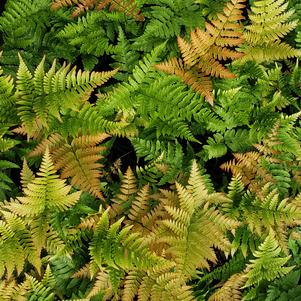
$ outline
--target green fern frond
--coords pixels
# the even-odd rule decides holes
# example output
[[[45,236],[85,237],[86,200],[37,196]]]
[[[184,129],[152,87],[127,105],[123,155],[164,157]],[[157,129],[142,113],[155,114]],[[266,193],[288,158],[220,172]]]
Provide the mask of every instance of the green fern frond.
[[[46,74],[44,70],[45,56],[42,60],[33,75],[29,70],[23,59],[19,56],[20,60],[20,64],[17,76],[17,95],[18,115],[29,133],[31,133],[36,119],[39,119],[43,126],[47,129],[49,120],[55,119],[62,120],[60,112],[61,108],[74,110],[78,110],[83,103],[87,100],[95,87],[103,84],[110,78],[116,74],[117,70],[106,72],[100,72],[76,71],[76,67],[70,70],[71,65],[64,65],[57,71],[55,70],[56,62],[54,61],[49,71]]]
[[[273,0],[258,0],[253,3],[249,17],[251,21],[251,24],[246,26],[246,30],[244,34],[246,45],[242,49],[245,55],[240,61],[254,60],[257,62],[268,62],[278,60],[283,60],[287,58],[297,57],[301,55],[300,51],[295,49],[285,42],[281,42],[281,38],[285,36],[296,27],[298,23],[297,20],[292,21],[288,21],[294,13],[294,10],[287,10],[289,4],[284,0],[277,1]]]
[[[26,224],[21,218],[14,214],[6,211],[2,211],[3,220],[0,221],[1,244],[0,253],[0,277],[2,277],[6,274],[7,278],[10,278],[16,269],[17,275],[21,274],[24,268],[26,261],[28,261],[32,264],[39,270],[41,264],[37,250],[35,248],[34,243],[29,230],[27,229]],[[18,256],[16,256],[16,252],[18,252]]]
[[[281,257],[281,249],[278,245],[273,233],[272,231],[267,237],[264,242],[260,245],[258,250],[254,252],[255,259],[250,260],[245,271],[247,280],[244,287],[249,287],[255,285],[257,285],[264,280],[272,281],[276,278],[282,277],[290,272],[294,267],[283,267],[289,260],[290,256],[285,257]]]
[[[7,210],[9,210],[18,216],[26,219],[26,222],[30,224],[30,226],[36,250],[40,252],[42,248],[46,246],[47,237],[51,238],[53,231],[52,226],[49,224],[51,220],[51,213],[64,211],[74,205],[79,199],[81,192],[77,191],[70,194],[71,186],[67,186],[63,180],[58,179],[59,177],[55,172],[54,166],[51,160],[48,148],[44,155],[39,172],[36,174],[39,176],[32,180],[23,190],[25,196],[19,197],[15,200],[2,206]]]

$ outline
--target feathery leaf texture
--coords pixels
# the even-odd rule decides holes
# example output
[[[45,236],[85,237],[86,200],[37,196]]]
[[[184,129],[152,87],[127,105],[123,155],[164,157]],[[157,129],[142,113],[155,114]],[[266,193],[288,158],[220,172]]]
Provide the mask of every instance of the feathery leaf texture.
[[[245,270],[246,276],[245,276],[247,280],[244,287],[249,287],[255,284],[257,284],[264,280],[270,281],[283,276],[290,272],[294,267],[283,267],[289,260],[290,256],[281,257],[281,249],[278,245],[272,230],[271,232],[267,237],[264,242],[260,245],[258,250],[254,252],[255,259],[251,259]]]
[[[116,10],[126,14],[126,16],[130,16],[134,17],[138,21],[143,21],[144,17],[141,13],[137,5],[136,0],[53,0],[51,8],[54,10],[67,6],[77,5],[75,10],[73,12],[71,16],[76,17],[85,12],[92,9],[96,8],[97,10],[101,10],[108,6],[110,11]]]
[[[246,54],[239,61],[255,60],[257,62],[269,62],[277,60],[283,60],[289,58],[301,56],[301,51],[293,48],[288,44],[280,40],[284,37],[297,26],[298,20],[288,21],[294,13],[294,9],[287,10],[288,6],[288,2],[285,0],[254,0],[249,17],[251,24],[245,26],[244,39],[245,37],[245,45],[240,49]]]
[[[235,74],[230,71],[223,65],[223,61],[240,59],[243,54],[233,48],[242,44],[243,40],[242,26],[238,22],[244,19],[241,10],[245,7],[244,0],[232,0],[226,4],[223,13],[217,13],[217,19],[206,23],[206,30],[204,31],[198,28],[190,33],[191,42],[190,43],[178,36],[178,45],[183,59],[172,58],[165,62],[156,65],[157,69],[178,76],[195,90],[205,97],[206,101],[213,104],[212,85],[210,77],[230,78],[234,78]]]
[[[19,275],[22,271],[27,260],[39,271],[41,267],[40,256],[41,250],[44,248],[51,252],[63,250],[64,245],[60,240],[58,235],[51,224],[51,215],[55,212],[62,212],[75,205],[79,199],[81,192],[76,192],[69,194],[72,186],[67,186],[63,180],[58,179],[53,165],[51,161],[48,148],[44,155],[37,177],[33,178],[33,174],[27,171],[28,176],[23,176],[23,183],[24,187],[23,191],[24,195],[3,204],[1,207],[1,214],[3,218],[0,222],[1,241],[0,256],[0,277],[6,272],[9,279],[15,269]],[[17,257],[15,252],[19,252]],[[23,169],[28,169],[28,166]],[[48,242],[51,241],[51,246]]]
[[[292,183],[296,183],[297,186],[300,186],[300,172],[301,144],[297,134],[293,126],[301,113],[297,113],[290,116],[283,117],[277,121],[267,137],[263,140],[262,144],[258,144],[254,145],[257,151],[252,151],[241,154],[240,153],[234,154],[234,160],[222,164],[221,168],[226,171],[231,171],[234,176],[241,176],[242,182],[253,192],[259,194],[266,184],[270,184],[271,189],[277,189],[282,196],[287,196]]]
[[[81,190],[89,192],[93,195],[103,200],[104,198],[100,190],[100,183],[99,179],[102,173],[100,169],[104,166],[98,161],[103,158],[100,153],[105,150],[105,146],[98,145],[110,136],[106,134],[79,136],[75,138],[70,142],[65,138],[58,134],[52,134],[50,137],[40,142],[36,148],[28,155],[35,156],[43,154],[48,147],[56,169],[61,171],[60,175],[63,180],[71,177],[71,184],[80,188]]]
[[[245,282],[244,274],[243,273],[239,273],[233,275],[224,283],[222,287],[211,296],[208,300],[209,301],[226,301],[230,300],[237,301],[241,301],[242,297],[242,292],[241,288]]]
[[[61,108],[74,110],[76,111],[89,97],[94,88],[103,84],[116,74],[117,70],[101,72],[76,71],[76,66],[70,70],[71,66],[65,64],[56,72],[56,62],[54,61],[49,71],[46,74],[44,68],[45,60],[45,56],[42,60],[39,65],[32,74],[19,54],[20,63],[17,75],[16,89],[17,105],[18,114],[22,122],[26,129],[28,134],[31,134],[38,119],[44,128],[47,129],[49,120],[55,119],[62,122]]]
[[[51,160],[50,154],[47,148],[43,157],[40,169],[37,175],[23,190],[24,196],[21,196],[10,202],[3,205],[4,210],[8,210],[19,217],[26,220],[26,221],[30,226],[34,244],[39,254],[42,248],[46,248],[47,238],[51,238],[55,243],[61,244],[59,239],[49,222],[51,218],[51,213],[56,212],[62,212],[75,205],[79,199],[81,192],[77,191],[70,194],[69,193],[72,187],[65,184],[65,181],[61,180],[57,174],[54,166]],[[48,246],[52,249],[50,245]]]

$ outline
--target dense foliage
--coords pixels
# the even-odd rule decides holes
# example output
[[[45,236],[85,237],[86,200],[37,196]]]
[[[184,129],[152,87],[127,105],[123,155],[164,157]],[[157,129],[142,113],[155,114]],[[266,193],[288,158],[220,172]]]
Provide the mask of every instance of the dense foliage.
[[[70,300],[175,301],[300,300],[301,288],[301,70],[298,59],[301,55],[301,7],[298,0],[6,0],[3,4],[0,20],[1,41],[0,80],[0,300],[37,300],[41,301]]]

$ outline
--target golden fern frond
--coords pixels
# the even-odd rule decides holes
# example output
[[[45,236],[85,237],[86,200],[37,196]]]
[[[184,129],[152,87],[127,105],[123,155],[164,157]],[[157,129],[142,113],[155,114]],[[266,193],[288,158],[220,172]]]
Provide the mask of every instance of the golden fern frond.
[[[246,280],[243,276],[245,274],[241,273],[239,273],[231,276],[223,285],[223,286],[212,295],[210,297],[207,301],[227,301],[231,300],[236,301],[241,301],[242,299],[242,293],[241,288],[244,284]]]
[[[38,271],[40,268],[41,264],[38,252],[35,248],[34,243],[29,230],[27,229],[25,221],[15,214],[4,210],[2,210],[1,214],[3,219],[0,222],[0,242],[1,246],[0,251],[0,277],[2,277],[5,273],[8,280],[11,276],[15,270],[18,276],[23,270],[26,261],[30,262]],[[18,256],[15,256],[17,252]]]
[[[156,278],[150,294],[150,299],[156,301],[163,301],[161,300],[172,301],[177,299],[184,301],[194,301],[196,300],[193,294],[191,286],[186,285],[185,280],[181,276],[181,274],[174,272],[169,273],[165,273]]]
[[[165,72],[169,74],[176,75],[182,79],[186,84],[192,87],[196,91],[204,97],[205,97],[206,101],[212,105],[213,105],[212,86],[212,82],[210,78],[202,73],[192,68],[185,68],[181,59],[172,58],[167,61],[156,65],[156,68],[161,71]]]
[[[41,139],[41,137],[43,134],[43,125],[39,118],[36,118],[33,123],[32,128],[29,132],[27,128],[24,124],[12,130],[12,132],[23,136],[27,136],[29,138],[27,139],[32,138],[37,140]]]
[[[46,243],[47,235],[51,235],[52,231],[49,220],[51,212],[59,212],[64,211],[73,206],[80,199],[81,192],[79,191],[69,194],[72,187],[65,184],[65,181],[61,180],[57,174],[54,165],[51,160],[49,151],[47,148],[42,160],[41,166],[36,178],[31,181],[24,190],[24,195],[4,205],[3,208],[10,211],[18,216],[26,219],[26,221],[30,227],[31,235],[32,235],[37,252],[40,252],[43,247],[46,247]]]
[[[244,32],[244,36],[246,43],[242,48],[245,55],[241,60],[243,62],[250,60],[254,60],[259,63],[261,62],[279,60],[299,56],[301,55],[301,51],[296,49],[285,43],[280,40],[297,26],[298,20],[290,21],[289,20],[294,13],[292,9],[287,11],[288,3],[284,0],[264,0],[266,1],[257,0],[253,2],[249,16],[251,24],[246,26],[246,31]]]
[[[25,301],[27,300],[26,296],[20,291],[20,288],[16,280],[14,278],[9,280],[4,280],[0,282],[0,301],[10,301],[12,300]]]
[[[132,222],[141,222],[141,219],[145,213],[146,213],[148,208],[149,194],[149,185],[145,185],[137,194],[137,195],[134,201],[132,202],[131,207],[129,212],[128,217]]]
[[[57,232],[54,230],[52,226],[49,226],[49,228],[47,232],[46,241],[46,248],[51,254],[64,255],[71,255],[66,248],[65,243],[59,236]]]
[[[191,192],[194,198],[199,199],[205,199],[207,198],[209,194],[204,182],[203,178],[200,173],[199,170],[198,166],[196,161],[194,160],[191,167],[190,176],[188,182],[188,188]]]
[[[24,190],[28,185],[28,184],[32,182],[35,178],[34,174],[29,167],[26,160],[24,159],[23,163],[23,167],[21,173],[21,179],[22,189]]]
[[[77,5],[71,16],[76,17],[85,12],[92,9],[96,8],[97,10],[101,10],[109,6],[109,11],[116,10],[134,18],[138,21],[144,21],[144,17],[141,12],[135,0],[55,0],[52,2],[51,9],[56,10],[63,7]]]
[[[104,270],[99,270],[99,272],[97,273],[95,282],[91,290],[87,296],[89,299],[95,296],[101,292],[105,292],[105,295],[112,297],[113,293],[113,290],[108,273]],[[111,300],[107,298],[109,297],[105,298],[101,299],[103,300]]]
[[[61,175],[62,180],[71,177],[71,184],[80,188],[81,190],[89,192],[93,195],[103,200],[103,196],[100,190],[100,183],[99,179],[101,175],[102,164],[98,161],[103,158],[99,153],[106,148],[97,144],[101,143],[110,136],[106,134],[104,134],[85,136],[80,136],[75,138],[69,143],[65,138],[58,134],[53,134],[48,138],[41,142],[30,154],[31,157],[43,153],[47,146],[50,150],[51,155],[56,167],[54,168],[62,170]]]
[[[242,57],[244,54],[235,50],[234,47],[239,46],[244,41],[243,36],[243,28],[239,22],[244,19],[242,12],[245,0],[231,0],[226,5],[222,13],[217,14],[217,18],[211,22],[206,22],[206,29],[202,31],[199,27],[190,33],[191,43],[187,42],[178,36],[178,45],[183,59],[172,58],[166,62],[155,65],[157,69],[165,72],[179,76],[183,81],[203,96],[207,102],[213,104],[212,85],[210,77],[233,78],[236,76],[224,66],[224,61],[231,60],[236,60]]]
[[[115,216],[119,216],[124,210],[130,206],[131,202],[134,198],[138,189],[137,186],[136,182],[136,178],[131,168],[129,166],[121,181],[121,184],[119,192],[113,200],[112,209],[110,213],[112,218]]]
[[[136,299],[134,299],[137,294],[143,278],[145,276],[145,272],[139,271],[133,271],[129,272],[125,279],[123,292],[121,300],[124,301],[133,301]]]
[[[249,188],[252,192],[261,193],[261,189],[265,183],[272,182],[273,180],[271,176],[264,168],[260,166],[260,161],[262,157],[259,152],[247,152],[243,154],[236,153],[234,156],[235,159],[224,163],[220,166],[222,170],[229,172],[230,171],[232,172],[233,176],[240,177],[243,184]]]
[[[189,186],[185,187],[176,182],[177,201],[172,205],[173,199],[170,200],[170,204],[166,204],[164,207],[169,216],[160,223],[153,236],[161,243],[166,242],[166,254],[175,261],[177,268],[176,270],[189,279],[194,273],[196,268],[209,268],[209,261],[216,262],[216,255],[212,247],[215,246],[224,251],[229,249],[230,244],[225,235],[226,231],[237,227],[239,223],[223,215],[217,207],[218,201],[214,202],[210,199],[211,195],[206,188],[196,163],[194,161],[188,185]],[[214,193],[215,198],[222,197],[224,202],[225,196]],[[174,198],[174,194],[164,194],[167,198],[171,197]]]
[[[95,229],[96,226],[101,216],[101,213],[95,213],[97,214],[90,215],[87,217],[81,220],[81,223],[77,226],[81,229]]]
[[[124,202],[128,201],[129,197],[130,197],[137,192],[137,188],[135,175],[130,167],[129,166],[122,180],[120,189],[120,193],[117,195],[116,202],[120,201]]]
[[[300,143],[293,129],[294,120],[300,116],[299,114],[282,118],[277,121],[270,132],[261,144],[254,144],[255,151],[248,152],[241,154],[234,154],[235,159],[227,162],[221,165],[221,168],[226,171],[231,171],[234,176],[241,175],[242,182],[247,185],[249,190],[262,197],[262,188],[269,183],[271,190],[277,189],[280,194],[286,197],[289,193],[290,182],[298,183],[300,172],[299,168],[300,164],[301,150]]]
[[[86,277],[87,278],[91,278],[90,267],[90,263],[88,263],[79,270],[72,275],[73,278],[82,278]]]
[[[65,140],[60,134],[56,133],[52,134],[48,137],[49,138],[43,140],[29,153],[29,157],[39,156],[43,154],[48,147],[50,153],[52,149],[56,149],[61,147],[64,144]]]

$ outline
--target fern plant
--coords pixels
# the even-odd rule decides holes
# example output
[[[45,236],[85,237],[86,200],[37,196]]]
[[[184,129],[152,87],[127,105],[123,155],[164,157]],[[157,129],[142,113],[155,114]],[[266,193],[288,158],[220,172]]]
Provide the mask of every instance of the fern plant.
[[[176,38],[179,35],[189,32],[197,27],[203,27],[205,20],[200,12],[201,8],[194,0],[188,0],[184,2],[180,0],[176,0],[172,1],[168,0],[144,0],[142,8],[143,15],[145,16],[145,28],[135,40],[133,44],[133,48],[138,50],[147,52],[151,51],[154,47],[166,42],[167,42],[166,48],[174,55],[177,53]]]
[[[135,0],[78,0],[54,0],[52,3],[52,9],[56,10],[65,6],[70,6],[76,4],[77,6],[75,10],[73,11],[72,15],[75,17],[91,9],[96,8],[97,10],[101,10],[108,6],[110,11],[115,9],[124,13],[128,16],[133,16],[136,20],[141,21],[145,20],[139,9]]]
[[[266,280],[270,281],[276,278],[282,277],[290,272],[294,267],[284,267],[288,260],[289,260],[289,256],[285,257],[280,257],[281,250],[273,236],[273,232],[266,238],[266,239],[259,247],[258,251],[254,252],[255,259],[250,261],[250,264],[248,264],[245,271],[247,280],[244,287],[250,287],[256,284],[258,285],[261,281]],[[253,300],[255,296],[254,295],[254,290],[252,289],[244,296],[243,300]]]
[[[63,58],[69,61],[75,61],[75,54],[65,41],[59,40],[56,36],[58,30],[68,24],[69,20],[64,13],[60,13],[52,14],[49,8],[51,0],[18,0],[14,1],[8,0],[5,5],[5,10],[0,18],[0,30],[3,36],[4,42],[1,48],[4,52],[1,62],[5,70],[11,74],[15,75],[19,65],[18,56],[19,52],[32,68],[37,65],[47,52],[46,63],[48,67],[55,58]]]
[[[266,184],[270,183],[272,189],[276,188],[282,195],[286,196],[290,193],[289,189],[293,188],[294,193],[299,191],[299,169],[300,145],[298,133],[294,133],[293,125],[296,121],[300,113],[283,118],[277,122],[269,136],[265,139],[261,145],[255,145],[257,152],[248,152],[244,154],[237,154],[235,159],[222,165],[223,170],[231,170],[236,175],[241,174],[243,182],[248,185],[250,190],[257,192]]]

